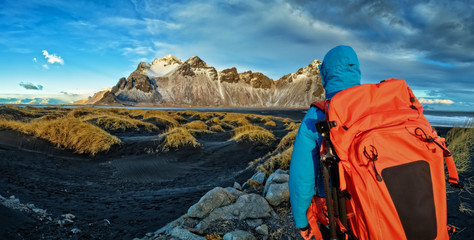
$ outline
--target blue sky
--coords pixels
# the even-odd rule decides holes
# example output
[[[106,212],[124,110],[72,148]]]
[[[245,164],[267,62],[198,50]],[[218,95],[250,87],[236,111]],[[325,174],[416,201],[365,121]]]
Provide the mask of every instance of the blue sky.
[[[219,70],[235,66],[241,72],[249,70],[261,72],[275,79],[306,66],[315,59],[322,59],[327,51],[338,44],[351,45],[359,55],[363,83],[375,83],[387,78],[404,78],[423,102],[426,109],[474,111],[474,21],[472,0],[434,1],[316,1],[294,0],[161,1],[119,0],[114,1],[0,0],[0,102],[25,99],[50,99],[60,103],[86,97],[101,89],[114,86],[121,77],[127,77],[141,61],[152,62],[154,58],[172,54],[184,60],[192,56],[198,56]]]

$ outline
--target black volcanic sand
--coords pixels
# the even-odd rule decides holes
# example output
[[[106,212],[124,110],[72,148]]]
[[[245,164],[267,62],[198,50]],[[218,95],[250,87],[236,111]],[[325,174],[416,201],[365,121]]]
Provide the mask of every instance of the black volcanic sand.
[[[217,186],[232,186],[235,181],[242,183],[253,174],[253,169],[248,168],[248,162],[260,157],[270,151],[272,147],[258,146],[226,140],[230,138],[229,133],[203,135],[196,137],[203,146],[200,150],[186,149],[164,153],[149,152],[157,148],[157,135],[120,134],[123,144],[93,158],[75,154],[69,151],[58,149],[45,141],[11,131],[0,131],[0,195],[7,198],[13,195],[24,204],[31,203],[51,214],[52,222],[42,222],[22,212],[4,207],[0,204],[0,239],[131,239],[135,237],[143,237],[145,233],[154,231],[184,214],[189,207],[198,201],[205,192]],[[448,197],[448,222],[458,227],[458,233],[453,239],[472,239],[474,224],[472,218],[458,212],[459,198],[458,191],[454,190]],[[304,110],[250,110],[242,112],[288,117],[297,121],[303,118]],[[68,213],[75,215],[74,224],[62,228],[56,222],[61,215]],[[278,127],[272,129],[279,140],[288,132]],[[70,232],[72,228],[79,228],[82,232],[74,235]],[[436,129],[441,133],[449,129]],[[468,202],[473,206],[472,197]]]
[[[56,148],[46,141],[12,131],[0,131],[0,195],[7,198],[13,195],[24,204],[32,203],[38,208],[47,210],[53,220],[41,222],[37,219],[22,212],[6,208],[0,204],[0,239],[131,239],[135,237],[143,237],[145,233],[154,231],[182,215],[208,191],[217,186],[225,187],[232,186],[235,181],[242,183],[253,175],[254,169],[250,168],[248,163],[266,154],[273,149],[278,142],[271,146],[253,146],[248,143],[239,143],[227,140],[231,137],[229,132],[199,135],[195,138],[204,146],[198,150],[186,148],[165,153],[151,151],[158,147],[159,140],[157,134],[123,133],[116,135],[122,140],[122,144],[115,146],[107,153],[103,153],[93,158],[75,154],[70,151]],[[62,228],[56,223],[60,216],[69,213],[75,215],[74,224]],[[279,140],[288,132],[280,121],[277,127],[269,127]],[[291,110],[289,115],[297,114],[295,120],[301,119],[304,113],[299,110]],[[70,231],[74,228],[80,229],[81,233],[73,235]],[[258,113],[251,109],[250,113]]]

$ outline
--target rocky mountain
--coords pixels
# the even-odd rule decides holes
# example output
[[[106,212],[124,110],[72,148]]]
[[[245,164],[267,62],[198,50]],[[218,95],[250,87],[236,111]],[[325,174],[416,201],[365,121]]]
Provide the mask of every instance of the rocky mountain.
[[[74,104],[87,105],[93,104],[103,99],[106,95],[110,95],[111,89],[112,88],[105,88],[107,89],[102,89],[102,90],[96,93],[92,96],[88,98],[79,100],[75,102],[74,103]]]
[[[219,71],[196,56],[190,58],[184,62],[171,54],[160,59],[155,59],[151,64],[144,62],[140,63],[135,71],[127,78],[121,78],[117,84],[108,92],[103,93],[100,99],[92,98],[95,102],[90,101],[86,104],[111,105],[163,104],[171,105],[212,106],[223,107],[308,107],[311,103],[324,97],[324,91],[322,87],[318,66],[320,62],[316,60],[294,73],[285,75],[276,81],[259,72],[250,71],[239,73],[235,67]]]

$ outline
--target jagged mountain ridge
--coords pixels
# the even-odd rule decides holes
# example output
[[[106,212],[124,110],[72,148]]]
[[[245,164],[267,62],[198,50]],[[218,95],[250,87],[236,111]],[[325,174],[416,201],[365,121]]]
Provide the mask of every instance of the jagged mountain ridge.
[[[161,104],[174,105],[208,106],[223,107],[308,107],[311,103],[325,97],[318,68],[319,61],[315,60],[306,67],[300,69],[294,73],[286,75],[275,81],[260,72],[249,71],[238,74],[236,67],[218,71],[195,55],[184,62],[171,55],[159,59],[155,59],[152,64],[144,62],[140,63],[135,71],[127,78],[121,78],[109,93],[101,94],[104,96],[93,104],[100,105],[115,105],[122,104],[129,105],[146,104],[157,105]]]

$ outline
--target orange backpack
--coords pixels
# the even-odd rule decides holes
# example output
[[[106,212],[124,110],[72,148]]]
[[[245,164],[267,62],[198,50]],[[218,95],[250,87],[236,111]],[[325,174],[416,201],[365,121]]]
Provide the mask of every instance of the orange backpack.
[[[454,232],[454,228],[447,226],[447,215],[444,159],[448,168],[450,182],[456,187],[461,187],[453,160],[443,138],[439,137],[424,116],[422,107],[403,79],[389,79],[377,84],[364,84],[344,90],[336,94],[332,99],[311,104],[326,112],[326,120],[318,123],[317,128],[324,138],[321,155],[321,163],[325,181],[326,197],[327,211],[329,225],[331,238],[384,239],[449,239],[449,232]],[[309,219],[317,219],[317,208],[311,205],[308,211]],[[310,220],[310,226],[316,223]],[[311,226],[314,230],[318,226]]]

